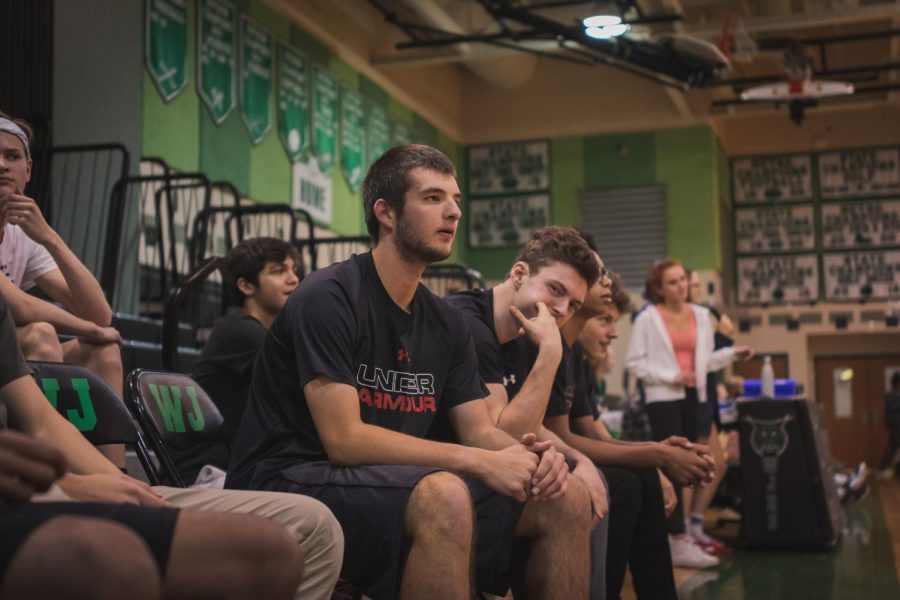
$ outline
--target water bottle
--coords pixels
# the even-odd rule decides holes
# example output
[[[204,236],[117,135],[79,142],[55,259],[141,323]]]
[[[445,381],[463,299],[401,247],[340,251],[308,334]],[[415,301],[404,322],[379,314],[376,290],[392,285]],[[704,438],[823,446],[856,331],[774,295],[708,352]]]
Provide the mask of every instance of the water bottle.
[[[765,356],[761,374],[761,398],[775,399],[774,373],[770,356]]]

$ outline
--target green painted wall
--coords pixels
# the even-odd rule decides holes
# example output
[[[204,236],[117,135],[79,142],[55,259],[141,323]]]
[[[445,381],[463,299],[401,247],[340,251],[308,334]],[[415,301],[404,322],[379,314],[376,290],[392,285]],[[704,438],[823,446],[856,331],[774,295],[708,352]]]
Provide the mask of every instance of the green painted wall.
[[[143,77],[143,125],[142,156],[160,156],[179,171],[203,171],[212,181],[225,180],[233,182],[242,194],[260,203],[289,203],[291,198],[291,165],[278,137],[273,114],[273,126],[258,145],[252,145],[237,106],[220,125],[216,125],[197,94],[195,69],[196,43],[196,3],[189,1],[188,85],[170,104],[163,101],[146,71]],[[258,0],[237,0],[235,4],[239,12],[248,15],[271,32],[276,40],[287,41],[315,63],[325,65],[341,86],[347,86],[386,107],[392,119],[411,127],[418,141],[438,146],[456,161],[463,155],[460,145],[422,117],[392,97],[382,88],[330,53],[326,47],[306,32],[293,26]],[[332,170],[332,229],[342,235],[357,235],[366,233],[360,195],[350,190],[338,164]],[[452,259],[457,261],[465,249],[458,249]]]
[[[577,226],[579,221],[578,196],[581,191],[592,189],[609,189],[661,185],[666,187],[668,218],[667,239],[668,253],[697,269],[720,269],[722,265],[720,241],[720,199],[722,192],[722,163],[726,161],[725,170],[727,181],[727,162],[712,131],[707,126],[646,132],[557,138],[551,139],[551,199],[554,224]],[[467,248],[464,255],[467,263],[483,272],[487,279],[499,279],[505,276],[517,253],[518,248],[477,249]]]

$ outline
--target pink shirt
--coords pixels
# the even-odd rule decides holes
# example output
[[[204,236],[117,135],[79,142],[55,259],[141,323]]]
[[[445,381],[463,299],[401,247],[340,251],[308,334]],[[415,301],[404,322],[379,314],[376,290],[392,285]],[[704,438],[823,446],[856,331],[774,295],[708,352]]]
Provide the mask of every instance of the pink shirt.
[[[676,359],[682,372],[695,373],[695,354],[697,342],[697,330],[695,317],[692,309],[689,313],[690,326],[682,331],[676,331],[671,328],[664,318],[663,319],[672,344]],[[663,317],[662,311],[661,305],[656,305],[656,309],[660,312],[660,316]]]

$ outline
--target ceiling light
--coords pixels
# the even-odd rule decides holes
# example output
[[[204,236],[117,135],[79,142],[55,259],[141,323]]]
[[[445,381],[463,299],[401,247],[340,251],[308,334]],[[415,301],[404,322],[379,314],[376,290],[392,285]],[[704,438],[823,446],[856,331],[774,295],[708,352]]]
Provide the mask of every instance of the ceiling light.
[[[585,34],[596,39],[608,39],[620,36],[628,31],[628,25],[620,24],[614,24],[601,27],[595,26],[590,26],[585,29]]]
[[[583,24],[586,29],[594,27],[601,28],[606,26],[617,25],[621,24],[622,20],[621,17],[612,15],[595,15],[593,16],[587,17],[583,20]]]

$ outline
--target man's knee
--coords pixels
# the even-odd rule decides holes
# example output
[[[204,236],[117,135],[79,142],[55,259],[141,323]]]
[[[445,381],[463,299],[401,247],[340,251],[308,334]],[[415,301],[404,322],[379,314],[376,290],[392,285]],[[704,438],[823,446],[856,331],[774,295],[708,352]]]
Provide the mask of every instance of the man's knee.
[[[304,559],[303,551],[284,529],[270,520],[248,515],[228,515],[228,524],[235,536],[234,540],[239,540],[240,551],[235,566],[243,567],[244,577],[240,578],[248,590],[268,589],[275,596],[291,595],[299,585],[302,578]]]
[[[85,366],[89,366],[94,371],[101,374],[113,372],[121,372],[122,366],[121,350],[118,344],[114,343],[106,343],[108,344],[85,345],[86,351]]]
[[[452,539],[468,539],[460,535],[464,532],[471,533],[473,526],[473,516],[472,503],[467,486],[463,480],[449,472],[439,471],[422,478],[413,490],[408,503],[406,518],[407,531],[415,537],[432,533],[441,536],[447,536]]]
[[[105,598],[155,598],[159,596],[160,584],[159,570],[144,541],[132,530],[116,522],[95,518],[61,516],[47,522],[31,535],[11,563],[4,591],[11,597],[19,597],[15,590],[23,582],[27,587],[28,597]],[[47,577],[47,566],[52,566],[52,578]]]
[[[46,322],[34,322],[17,329],[17,336],[23,356],[28,360],[36,360],[58,362],[63,362],[63,351],[54,326]]]

